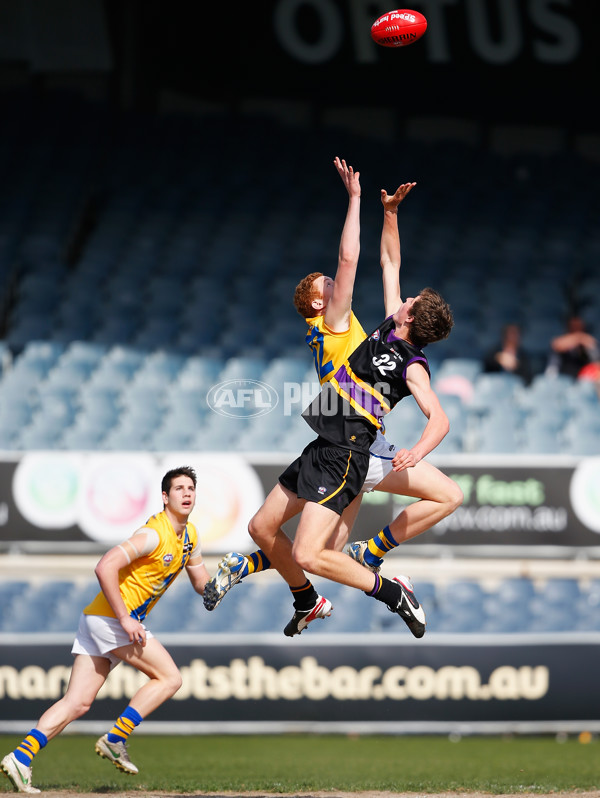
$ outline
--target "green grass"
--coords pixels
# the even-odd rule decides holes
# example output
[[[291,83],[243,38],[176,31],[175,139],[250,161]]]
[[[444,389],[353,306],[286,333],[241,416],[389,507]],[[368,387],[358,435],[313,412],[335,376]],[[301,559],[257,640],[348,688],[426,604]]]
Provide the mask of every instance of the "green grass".
[[[258,791],[283,792],[312,791],[383,791],[431,793],[449,791],[482,791],[492,793],[551,792],[600,789],[600,740],[582,744],[574,738],[560,744],[552,737],[537,738],[527,737],[504,738],[470,737],[454,742],[445,737],[245,736],[139,736],[132,738],[129,747],[131,758],[140,768],[140,776],[126,776],[95,755],[93,749],[94,738],[65,735],[54,740],[35,760],[34,784],[45,790],[64,789],[112,793],[128,790],[181,792]],[[0,752],[8,752],[20,739],[0,736]],[[0,791],[10,792],[8,780],[0,780]]]

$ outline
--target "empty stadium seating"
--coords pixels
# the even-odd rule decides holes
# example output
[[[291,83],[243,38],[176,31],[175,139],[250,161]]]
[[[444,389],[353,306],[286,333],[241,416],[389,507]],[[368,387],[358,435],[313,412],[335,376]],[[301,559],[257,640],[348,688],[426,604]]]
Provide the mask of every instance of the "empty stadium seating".
[[[48,110],[24,101],[17,94],[6,96],[5,109],[14,122],[0,132],[4,161],[10,164],[0,188],[0,285],[4,294],[0,348],[0,444],[5,451],[38,448],[169,448],[169,434],[178,447],[219,448],[219,426],[206,403],[207,391],[221,380],[262,380],[282,396],[285,384],[306,382],[311,358],[303,343],[305,327],[290,303],[295,284],[309,270],[334,271],[345,197],[334,174],[313,155],[320,150],[312,136],[249,116],[244,122],[244,153],[269,150],[274,169],[248,156],[243,173],[214,166],[228,162],[228,139],[218,118],[202,120],[200,147],[198,126],[169,116],[156,117],[149,133],[140,117],[114,118],[102,108],[69,95],[56,95],[53,121],[43,138],[35,135]],[[598,167],[573,156],[568,163],[576,191],[568,200],[547,188],[551,161],[542,170],[539,155],[523,155],[520,161],[538,179],[522,182],[511,159],[472,144],[412,142],[414,163],[419,163],[418,188],[402,206],[399,218],[403,251],[402,286],[409,295],[426,283],[438,286],[454,307],[456,325],[449,339],[429,347],[433,383],[451,420],[451,432],[438,452],[598,454],[600,405],[596,386],[544,374],[550,341],[574,306],[593,324],[598,319],[597,233],[589,218],[586,190],[594,194]],[[378,192],[370,190],[369,176],[396,146],[382,142],[375,155],[364,138],[350,133],[347,146],[363,164],[362,245],[354,306],[366,329],[376,325],[383,313],[379,275],[368,265],[377,260],[381,222]],[[538,373],[529,387],[507,374],[482,374],[482,358],[508,320],[522,324],[523,342],[534,357]],[[236,441],[241,450],[298,449],[307,434],[291,412],[264,426],[239,422],[224,446]],[[425,419],[407,400],[387,420],[388,436],[399,441],[418,434]],[[447,203],[448,174],[458,152],[462,158],[464,186],[453,189],[453,202]],[[186,412],[194,429],[182,434],[171,416]],[[287,180],[294,182],[294,207],[280,201]],[[304,166],[299,181],[287,155],[291,147]],[[510,193],[511,203],[500,202],[500,193]]]
[[[439,583],[423,580],[415,580],[415,591],[426,611],[429,637],[439,634],[505,634],[524,633],[531,635],[553,632],[596,632],[600,630],[600,581],[560,578],[535,581],[527,578],[511,578],[503,580],[491,587],[482,581],[456,579]],[[280,633],[293,612],[291,593],[283,581],[267,573],[246,578],[230,592],[215,611],[208,612],[186,578],[182,577],[168,591],[148,616],[147,626],[158,635],[173,632],[229,635],[240,632]],[[5,579],[0,586],[0,633],[49,631],[75,633],[80,611],[96,594],[98,587],[94,580],[43,579],[38,576],[34,581]],[[386,633],[397,635],[409,634],[401,620],[384,605],[367,597],[361,591],[315,578],[315,587],[332,601],[334,609],[330,619],[311,625],[310,635],[356,633]]]

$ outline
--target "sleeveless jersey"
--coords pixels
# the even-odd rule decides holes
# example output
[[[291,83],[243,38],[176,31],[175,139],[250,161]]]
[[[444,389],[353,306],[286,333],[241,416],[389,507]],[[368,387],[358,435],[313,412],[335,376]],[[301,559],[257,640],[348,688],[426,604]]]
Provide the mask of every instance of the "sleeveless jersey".
[[[406,382],[406,369],[411,363],[420,362],[430,375],[428,362],[422,350],[406,340],[396,338],[393,334],[395,327],[394,319],[390,316],[362,343],[354,350],[326,384],[319,395],[303,413],[305,420],[318,435],[333,444],[344,448],[367,451],[375,438],[378,430],[384,430],[383,418],[400,400],[411,394]]]
[[[142,621],[188,562],[192,553],[197,546],[198,538],[197,531],[193,524],[188,523],[180,539],[177,535],[164,511],[153,516],[147,521],[146,526],[156,530],[159,536],[159,544],[152,552],[133,561],[119,572],[119,588],[126,607],[130,616]],[[104,594],[101,590],[88,606],[82,611],[86,615],[97,615],[114,618],[115,614]]]
[[[324,315],[305,319],[309,326],[305,341],[312,351],[318,379],[321,384],[331,379],[339,367],[366,337],[366,333],[354,313],[352,311],[348,330],[341,332],[334,332],[326,325]]]

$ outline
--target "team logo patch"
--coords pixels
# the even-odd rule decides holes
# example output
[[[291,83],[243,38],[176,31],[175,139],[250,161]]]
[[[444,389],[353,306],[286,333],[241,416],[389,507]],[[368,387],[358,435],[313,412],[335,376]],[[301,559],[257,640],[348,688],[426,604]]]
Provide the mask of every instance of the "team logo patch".
[[[370,339],[376,341],[378,341],[380,338],[380,330],[378,329],[371,334]]]
[[[318,489],[318,493],[323,496],[326,492],[326,487],[322,486],[321,485]]]
[[[172,562],[174,558],[173,554],[170,554],[170,553],[163,556],[163,562],[165,566],[167,566]]]

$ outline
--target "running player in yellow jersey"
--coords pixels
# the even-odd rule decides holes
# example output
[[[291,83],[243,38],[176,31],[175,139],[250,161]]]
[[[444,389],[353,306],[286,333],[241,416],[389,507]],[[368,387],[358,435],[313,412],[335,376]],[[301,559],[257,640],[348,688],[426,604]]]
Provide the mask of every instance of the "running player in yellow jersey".
[[[167,472],[162,481],[163,511],[153,516],[127,540],[106,552],[97,565],[95,571],[101,589],[97,596],[83,611],[72,650],[74,662],[66,694],[43,714],[37,724],[16,748],[2,759],[0,766],[18,792],[39,793],[39,789],[32,786],[32,761],[35,755],[70,723],[87,712],[112,669],[122,661],[144,673],[150,679],[135,694],[112,728],[95,743],[95,752],[126,773],[135,774],[139,770],[129,759],[126,742],[131,732],[152,712],[175,694],[181,685],[181,675],[170,654],[145,626],[144,619],[184,567],[195,590],[202,595],[209,576],[203,562],[196,529],[188,520],[196,501],[196,473],[191,467],[183,466]]]
[[[335,281],[320,273],[311,273],[300,282],[294,295],[294,305],[310,326],[305,339],[313,353],[317,374],[321,383],[327,382],[366,336],[351,307],[359,249],[358,198],[360,194],[359,174],[336,157],[335,164],[349,194],[349,207],[342,237]],[[457,484],[429,463],[422,461],[409,472],[393,470],[393,459],[398,450],[379,433],[370,448],[369,469],[361,493],[373,490],[412,496],[421,500],[408,508],[370,540],[350,544],[349,556],[378,573],[384,554],[396,546],[420,534],[455,510],[462,501],[462,494]],[[402,304],[399,279],[401,256],[397,217],[398,207],[416,183],[402,184],[391,197],[382,189],[381,197],[384,213],[380,250],[386,318]],[[265,553],[260,550],[248,556],[230,552],[221,562],[216,575],[207,586],[204,599],[206,608],[213,610],[234,585],[247,575],[270,567],[270,562]],[[328,546],[341,551],[346,542],[360,506],[360,494],[343,512]],[[315,617],[296,614],[284,631],[289,635],[298,634]],[[406,587],[412,591],[408,578],[404,577]],[[250,524],[262,523],[259,515]]]

